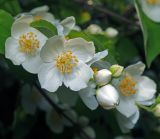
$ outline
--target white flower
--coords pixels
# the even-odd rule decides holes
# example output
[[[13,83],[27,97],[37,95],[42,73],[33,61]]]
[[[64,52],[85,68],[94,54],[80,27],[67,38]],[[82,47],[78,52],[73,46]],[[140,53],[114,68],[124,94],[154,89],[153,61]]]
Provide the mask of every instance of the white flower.
[[[108,37],[113,38],[117,36],[118,35],[118,31],[114,28],[112,27],[108,27],[105,31],[105,33]]]
[[[105,69],[101,69],[103,70],[100,70],[96,72],[94,77],[95,79],[96,84],[100,86],[102,86],[108,84],[111,80],[112,74],[109,70]]]
[[[53,13],[52,15],[49,11],[48,13],[49,9],[49,7],[45,5],[43,6],[32,9],[30,12],[26,13],[23,13],[19,14],[15,17],[16,21],[17,22],[21,22],[30,23],[37,20],[45,20],[52,23],[58,22],[59,21],[55,19]]]
[[[154,114],[155,116],[160,117],[160,104],[157,104],[154,109]]]
[[[95,24],[91,24],[91,25],[87,27],[86,31],[92,34],[99,34],[103,33],[103,31],[100,26],[99,26]]]
[[[97,88],[96,94],[97,100],[100,105],[105,109],[111,109],[116,107],[119,103],[119,95],[117,91],[112,85],[108,84],[109,85],[106,85],[98,89]]]
[[[141,6],[143,11],[146,15],[148,17],[152,20],[156,22],[160,22],[160,14],[159,16],[160,10],[160,0],[139,0],[141,4]]]
[[[110,70],[112,74],[113,77],[118,77],[122,75],[124,67],[123,67],[119,65],[112,65],[110,68]]]
[[[124,116],[129,119],[132,118],[137,120],[134,121],[137,121],[139,117],[139,112],[138,108],[136,104],[149,105],[153,104],[156,91],[156,85],[154,81],[145,76],[142,76],[142,74],[145,68],[145,65],[141,62],[139,62],[135,64],[130,66],[125,69],[124,68],[124,73],[120,79],[117,79],[113,80],[113,83],[116,87],[119,92],[120,100],[120,102],[118,106],[116,107],[119,112]],[[131,126],[130,129],[134,127],[132,126]],[[132,123],[135,124],[136,122]]]
[[[81,38],[77,38],[66,41],[63,37],[57,36],[56,36],[49,38],[45,45],[41,51],[41,57],[44,63],[41,67],[38,76],[42,88],[43,88],[51,92],[55,92],[64,82],[64,85],[74,91],[77,91],[83,88],[86,88],[88,83],[89,79],[93,77],[93,72],[92,70],[86,63],[91,60],[94,56],[95,52],[95,48],[92,42],[88,42]]]
[[[91,81],[93,80],[89,81],[89,82],[86,88],[82,89],[79,91],[79,95],[84,103],[89,109],[94,110],[98,107],[98,103],[96,97],[95,98],[96,92],[96,85],[95,81]],[[96,63],[97,63],[98,69],[99,67],[102,68],[106,68],[106,62],[103,62],[99,60],[107,56],[108,55],[108,51],[106,50],[104,50],[104,51],[96,53],[92,59],[88,62],[86,63],[90,66]]]
[[[48,13],[49,9],[50,8],[46,5],[32,9],[29,13],[33,15],[35,20],[41,20],[41,19],[51,22],[56,22],[56,20],[53,15],[53,13],[52,15],[49,11]]]
[[[39,70],[39,68],[42,63],[42,61],[40,57],[40,51],[41,49],[44,45],[47,39],[47,37],[45,36],[40,32],[34,28],[30,27],[29,25],[25,23],[17,22],[12,25],[11,32],[11,37],[10,37],[6,40],[5,47],[5,57],[9,59],[16,65],[21,65],[22,63],[23,68],[32,73],[37,73]]]

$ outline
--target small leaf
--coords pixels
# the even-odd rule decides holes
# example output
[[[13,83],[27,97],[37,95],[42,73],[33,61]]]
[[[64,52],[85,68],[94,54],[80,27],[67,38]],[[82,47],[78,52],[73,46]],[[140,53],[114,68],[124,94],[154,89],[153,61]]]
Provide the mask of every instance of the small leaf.
[[[150,66],[152,62],[160,53],[160,41],[159,37],[160,31],[160,23],[158,23],[154,22],[147,17],[142,10],[140,5],[139,0],[135,0],[136,8],[138,14],[140,19],[142,31],[143,31],[144,43],[145,54],[146,56],[147,65]]]
[[[47,36],[47,37],[51,37],[55,35],[57,35],[57,30],[55,26],[51,23],[45,20],[37,20],[39,21],[35,21],[31,23],[31,26],[37,29]]]
[[[4,54],[5,50],[5,42],[7,38],[11,35],[11,28],[13,21],[14,23],[14,18],[8,13],[5,11],[0,9],[0,54]]]

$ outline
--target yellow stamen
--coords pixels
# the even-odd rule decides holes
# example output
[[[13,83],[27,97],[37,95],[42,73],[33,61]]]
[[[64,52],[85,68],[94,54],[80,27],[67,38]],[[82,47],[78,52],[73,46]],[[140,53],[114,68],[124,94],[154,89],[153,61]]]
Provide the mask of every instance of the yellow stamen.
[[[154,4],[152,5],[156,4],[160,4],[160,0],[148,0],[146,1],[150,4]]]
[[[56,64],[57,68],[62,72],[60,73],[65,73],[69,74],[72,73],[73,69],[77,66],[78,62],[78,60],[75,55],[74,55],[72,51],[68,50],[70,51],[66,51],[62,53],[62,54],[57,57],[57,61]]]
[[[135,94],[136,94],[137,90],[136,89],[137,82],[133,79],[134,78],[128,75],[120,82],[119,86],[120,92],[125,96],[131,96]]]
[[[97,73],[99,69],[97,67],[93,67],[92,69],[95,74]]]
[[[38,15],[33,17],[35,18],[34,19],[37,21],[42,20],[44,18],[42,16]]]
[[[20,35],[19,41],[20,47],[20,51],[27,54],[35,54],[35,53],[40,46],[39,47],[40,43],[38,39],[37,40],[37,35],[35,33],[31,32],[24,34],[21,36]]]

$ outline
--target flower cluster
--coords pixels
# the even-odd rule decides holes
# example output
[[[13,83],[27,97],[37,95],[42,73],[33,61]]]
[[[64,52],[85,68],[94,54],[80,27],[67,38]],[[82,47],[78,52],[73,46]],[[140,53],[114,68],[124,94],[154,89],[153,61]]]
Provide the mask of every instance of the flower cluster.
[[[139,117],[139,112],[138,105],[150,105],[154,103],[156,90],[156,85],[154,81],[147,77],[142,75],[145,68],[145,65],[141,62],[139,62],[126,68],[117,64],[118,65],[112,65],[102,60],[104,58],[108,55],[108,51],[106,50],[96,53],[94,43],[79,37],[70,39],[67,36],[72,29],[76,29],[74,17],[69,17],[61,21],[55,19],[53,15],[48,12],[48,6],[44,6],[39,8],[34,9],[28,13],[21,14],[16,17],[11,29],[11,36],[6,40],[5,49],[5,56],[9,59],[16,65],[22,65],[25,70],[31,73],[38,75],[38,79],[42,88],[50,92],[58,92],[56,97],[61,95],[62,100],[73,105],[73,101],[79,95],[86,106],[92,110],[95,110],[99,105],[106,110],[113,109],[117,109],[117,119],[121,129],[125,132],[134,127]],[[30,94],[22,94],[22,105],[30,114],[34,114],[37,107],[47,111],[46,122],[53,131],[58,133],[62,131],[65,125],[69,127],[70,123],[66,123],[64,118],[60,119],[58,114],[53,110],[51,110],[47,103],[43,100],[42,96],[38,96],[29,90]],[[39,30],[31,26],[31,22],[45,20],[57,28],[57,34],[50,37],[46,36]],[[119,33],[115,29],[111,28],[106,30],[106,34],[111,37],[115,37]],[[93,33],[100,33],[102,32],[101,28],[91,25],[87,30]],[[64,110],[72,115],[74,112],[67,108],[63,107]],[[147,3],[154,4],[153,1],[148,0]],[[26,92],[28,89],[25,89]]]

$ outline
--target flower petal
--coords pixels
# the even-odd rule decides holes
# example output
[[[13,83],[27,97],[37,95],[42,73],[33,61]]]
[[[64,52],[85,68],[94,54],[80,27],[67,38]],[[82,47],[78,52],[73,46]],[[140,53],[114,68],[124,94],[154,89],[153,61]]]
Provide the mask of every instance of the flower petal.
[[[93,88],[90,86],[88,86],[88,87],[79,91],[79,95],[84,103],[89,109],[94,110],[98,107],[98,103],[95,96],[94,96],[96,92],[95,88]]]
[[[30,13],[35,14],[41,12],[48,12],[49,11],[49,7],[46,5],[42,5],[44,6],[37,7],[31,10]]]
[[[128,118],[129,117],[135,113],[136,113],[136,112],[138,108],[135,103],[135,100],[133,98],[125,97],[120,95],[120,102],[118,106],[116,107],[117,109],[120,113]]]
[[[65,74],[64,77],[64,83],[66,87],[70,87],[71,90],[75,91],[79,91],[79,90],[87,87],[87,82],[88,84],[89,79],[93,77],[93,72],[91,68],[87,65],[84,63],[80,61],[79,61],[78,65],[73,71],[71,74]]]
[[[62,21],[61,22],[60,24],[63,26],[63,34],[64,36],[68,34],[71,30],[71,28],[72,30],[75,25],[75,19],[72,15],[71,17],[68,17]]]
[[[158,4],[150,4],[145,0],[140,0],[143,12],[147,15],[145,16],[147,16],[152,20],[156,22],[160,22],[160,15],[159,17],[160,9],[160,5]]]
[[[20,52],[19,49],[19,45],[18,40],[15,39],[11,37],[10,37],[6,40],[5,45],[5,57],[11,60],[15,65],[19,65],[24,62],[26,58],[25,54]]]
[[[40,80],[41,87],[49,91],[50,92],[55,92],[58,88],[58,87],[62,85],[62,78],[63,78],[61,74],[55,66],[54,68],[54,63],[46,63],[42,65],[38,74],[39,82]]]
[[[86,63],[89,65],[89,66],[98,61],[102,59],[108,55],[108,51],[107,50],[103,50],[105,51],[99,52],[95,54],[94,55],[93,59]]]
[[[116,118],[117,116],[118,123],[120,127],[120,128],[122,131],[122,132],[126,133],[130,131],[130,129],[132,129],[135,125],[137,122],[139,118],[139,110],[137,110],[135,114],[134,114],[130,117],[128,117],[128,118],[121,114],[122,113],[117,113]]]
[[[137,90],[136,99],[138,101],[145,101],[149,100],[153,98],[156,92],[156,83],[152,80],[149,78],[145,76],[140,76],[142,77],[137,78],[137,82],[138,82],[137,86]]]
[[[36,54],[38,55],[32,56],[27,56],[25,61],[23,62],[25,63],[22,63],[23,68],[29,72],[31,73],[35,73],[34,74],[39,72],[40,68],[40,66],[41,66],[43,62],[40,57],[40,55]]]
[[[79,60],[81,60],[86,63],[87,62],[91,60],[94,56],[95,52],[95,48],[93,42],[89,42],[85,40],[82,38],[74,38],[76,39],[71,39],[67,41],[65,45],[67,50],[72,50],[73,52]]]
[[[138,63],[131,65],[126,68],[125,67],[125,71],[133,76],[137,76],[141,75],[144,71],[145,67],[144,63],[140,62],[136,62]]]
[[[49,38],[46,43],[44,47],[42,49],[40,55],[43,61],[46,62],[50,62],[54,61],[56,57],[57,57],[60,52],[62,52],[64,45],[64,41],[62,37],[58,36],[54,36],[54,37]]]

